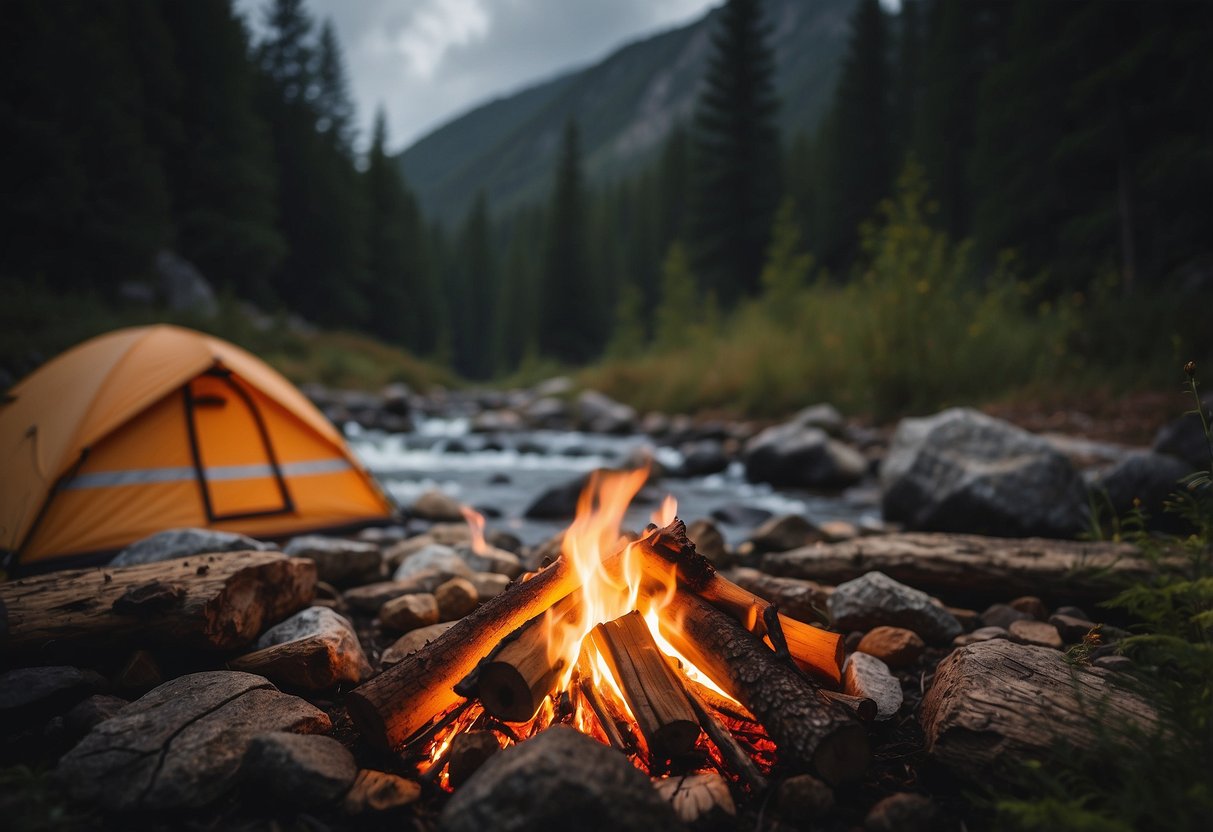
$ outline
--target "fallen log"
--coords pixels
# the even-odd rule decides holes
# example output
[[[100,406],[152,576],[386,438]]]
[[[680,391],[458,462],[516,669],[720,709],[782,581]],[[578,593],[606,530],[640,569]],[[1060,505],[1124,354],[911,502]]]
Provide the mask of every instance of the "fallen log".
[[[1118,592],[1128,581],[1152,575],[1153,567],[1134,545],[1103,542],[1082,542],[1033,538],[1013,539],[941,533],[908,533],[864,538],[832,544],[820,544],[765,556],[762,562],[763,571],[775,575],[812,580],[827,584],[838,584],[877,570],[898,581],[954,602],[968,602],[975,597],[998,600],[1019,595],[1034,595],[1065,599],[1067,603],[1103,600]]]
[[[829,596],[833,591],[833,586],[825,586],[809,580],[772,576],[758,570],[739,566],[728,573],[728,578],[744,589],[778,606],[781,615],[809,624],[828,620],[827,604]]]
[[[572,623],[566,617],[575,614],[577,595],[573,594],[566,597],[543,614],[530,621],[504,641],[498,650],[477,667],[476,694],[489,714],[507,722],[527,722],[537,713],[545,698],[554,688],[565,667],[562,659],[551,660],[549,648],[550,632],[548,628],[549,613],[559,625]]]
[[[865,771],[871,754],[865,730],[844,706],[820,696],[818,686],[774,653],[737,622],[690,592],[680,589],[673,594],[661,620],[661,633],[692,663],[752,712],[776,745],[781,764],[792,770],[814,769],[824,779],[833,784],[855,780]]]
[[[0,653],[7,655],[23,651],[44,651],[66,645],[95,644],[109,646],[124,642],[226,651],[249,645],[265,627],[310,604],[316,584],[316,567],[312,560],[291,558],[276,552],[249,551],[206,555],[126,567],[83,569],[50,573],[0,584]]]
[[[938,666],[932,685],[921,703],[921,719],[930,755],[962,777],[985,780],[994,773],[995,763],[1038,758],[1059,747],[1092,749],[1101,738],[1118,732],[1150,735],[1156,724],[1156,712],[1147,701],[1122,686],[1123,677],[1115,671],[1071,665],[1060,651],[994,639],[957,649]]]
[[[677,678],[657,646],[642,615],[636,610],[614,620],[597,625],[591,632],[592,641],[609,666],[648,746],[652,757],[662,759],[687,752],[693,747],[700,733],[700,724]]]

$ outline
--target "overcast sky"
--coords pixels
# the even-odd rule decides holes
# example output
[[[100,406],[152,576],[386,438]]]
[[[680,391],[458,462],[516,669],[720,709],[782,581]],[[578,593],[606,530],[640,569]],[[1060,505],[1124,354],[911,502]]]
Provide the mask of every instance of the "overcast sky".
[[[307,6],[317,19],[332,18],[344,51],[363,140],[368,135],[375,108],[382,103],[388,113],[390,145],[400,150],[444,122],[491,98],[513,92],[568,69],[593,63],[630,40],[692,20],[723,0],[308,0]],[[256,32],[268,0],[237,0],[237,8],[250,17]]]

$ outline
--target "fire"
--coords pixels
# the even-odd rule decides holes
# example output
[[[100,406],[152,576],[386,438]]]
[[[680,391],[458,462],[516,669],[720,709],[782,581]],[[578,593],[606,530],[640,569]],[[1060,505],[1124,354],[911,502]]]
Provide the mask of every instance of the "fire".
[[[485,519],[483,515],[469,506],[461,505],[460,510],[468,526],[471,537],[471,547],[473,552],[478,555],[485,555],[489,551],[485,538]]]

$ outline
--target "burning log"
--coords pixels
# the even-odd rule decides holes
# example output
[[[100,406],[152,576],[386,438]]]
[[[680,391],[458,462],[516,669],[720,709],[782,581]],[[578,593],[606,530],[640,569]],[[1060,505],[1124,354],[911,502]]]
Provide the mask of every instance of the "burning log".
[[[855,780],[865,771],[870,755],[866,733],[844,706],[819,696],[817,685],[783,661],[731,617],[691,593],[681,589],[673,594],[661,620],[661,633],[675,648],[754,713],[778,748],[781,763],[793,769],[814,768],[822,778],[833,784]]]
[[[578,659],[578,686],[581,693],[590,707],[608,740],[612,747],[626,754],[628,748],[611,713],[598,690],[593,682],[593,677],[586,652],[583,650]]]
[[[711,712],[705,703],[698,697],[686,678],[681,677],[683,690],[706,734],[719,751],[724,762],[755,794],[765,791],[768,784],[751,757],[741,746],[727,729]]]
[[[551,659],[548,643],[550,635],[544,621],[550,615],[558,621],[575,614],[577,597],[573,595],[567,597],[544,614],[531,620],[503,643],[497,652],[479,666],[476,687],[477,696],[488,713],[506,722],[527,722],[535,716],[547,695],[552,691],[565,668],[563,658]]]
[[[657,646],[642,615],[635,610],[612,621],[597,625],[591,633],[594,644],[609,666],[628,704],[653,757],[670,757],[689,751],[695,744],[700,732],[699,722],[677,678]]]

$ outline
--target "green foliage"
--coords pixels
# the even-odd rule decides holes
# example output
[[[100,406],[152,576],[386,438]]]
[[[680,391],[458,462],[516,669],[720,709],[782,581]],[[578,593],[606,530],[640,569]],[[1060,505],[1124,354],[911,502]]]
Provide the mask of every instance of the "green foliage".
[[[801,234],[796,207],[790,198],[784,200],[775,219],[771,242],[761,277],[763,303],[771,320],[784,327],[792,324],[798,295],[807,288],[814,261],[813,256],[802,250]]]

